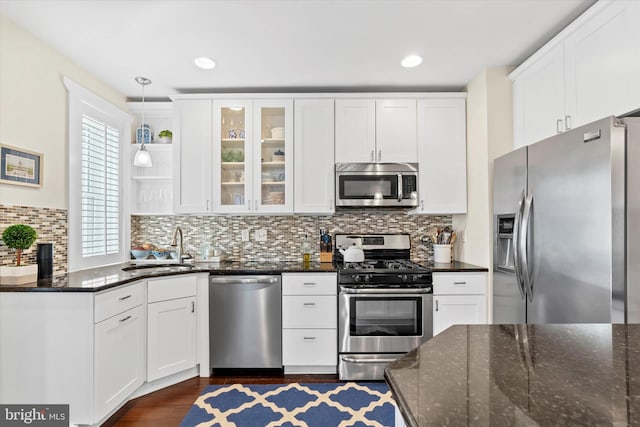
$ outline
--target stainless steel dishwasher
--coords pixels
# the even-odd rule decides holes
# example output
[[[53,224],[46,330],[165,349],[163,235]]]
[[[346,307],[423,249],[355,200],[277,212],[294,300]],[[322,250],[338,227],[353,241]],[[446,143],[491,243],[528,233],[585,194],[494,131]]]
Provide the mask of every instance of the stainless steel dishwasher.
[[[282,369],[281,288],[281,276],[261,275],[237,276],[210,276],[209,308],[210,312],[210,356],[212,369]]]

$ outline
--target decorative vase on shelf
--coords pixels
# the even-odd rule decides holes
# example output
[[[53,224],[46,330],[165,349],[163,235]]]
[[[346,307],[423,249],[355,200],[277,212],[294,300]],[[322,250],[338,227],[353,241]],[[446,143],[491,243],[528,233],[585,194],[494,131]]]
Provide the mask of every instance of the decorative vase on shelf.
[[[144,132],[144,140],[145,144],[148,144],[153,143],[153,131],[151,127],[147,124],[145,124],[142,126],[137,128],[136,131],[136,143],[141,144],[143,139],[143,130]]]

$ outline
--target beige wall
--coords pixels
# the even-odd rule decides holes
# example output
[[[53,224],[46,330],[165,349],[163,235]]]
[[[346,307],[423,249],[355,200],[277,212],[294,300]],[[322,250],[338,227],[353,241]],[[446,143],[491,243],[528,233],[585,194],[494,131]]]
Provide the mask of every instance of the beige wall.
[[[492,235],[493,231],[492,210],[493,197],[492,193],[493,171],[493,159],[513,150],[512,103],[512,86],[508,76],[514,67],[497,67],[486,69],[467,85],[467,159],[468,213],[464,215],[453,215],[453,227],[457,230],[465,230],[463,241],[456,245],[456,259],[490,268],[488,294],[492,292],[491,280],[492,256]],[[489,319],[491,319],[491,303],[489,303]]]
[[[42,189],[0,184],[0,205],[28,206],[67,209],[68,200],[66,171],[67,165],[67,99],[62,77],[66,76],[122,109],[126,111],[126,100],[124,96],[109,87],[40,40],[4,16],[0,15],[0,143],[42,153],[44,170]]]

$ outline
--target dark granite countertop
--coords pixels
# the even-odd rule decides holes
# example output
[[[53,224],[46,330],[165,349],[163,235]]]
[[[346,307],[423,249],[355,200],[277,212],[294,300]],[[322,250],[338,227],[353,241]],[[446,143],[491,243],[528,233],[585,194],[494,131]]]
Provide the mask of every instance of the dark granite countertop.
[[[557,325],[461,325],[452,327],[387,366],[385,376],[408,426],[539,426],[572,425],[589,426],[640,425],[640,325],[580,324]]]
[[[474,265],[459,261],[454,261],[451,263],[435,263],[423,262],[424,265],[431,267],[433,272],[488,272],[488,268]]]
[[[199,273],[244,275],[242,274],[277,274],[289,272],[337,272],[335,264],[329,263],[312,262],[306,265],[299,261],[225,261],[218,263],[197,262],[190,269],[166,263],[150,264],[145,264],[148,268],[124,271],[124,268],[131,267],[133,263],[125,263],[90,269],[58,275],[52,278],[17,286],[0,286],[0,292],[36,292],[40,291],[51,292],[97,292],[143,279],[171,275]],[[426,262],[421,263],[430,267],[436,272],[485,271],[488,269],[456,261],[450,264],[434,264]]]

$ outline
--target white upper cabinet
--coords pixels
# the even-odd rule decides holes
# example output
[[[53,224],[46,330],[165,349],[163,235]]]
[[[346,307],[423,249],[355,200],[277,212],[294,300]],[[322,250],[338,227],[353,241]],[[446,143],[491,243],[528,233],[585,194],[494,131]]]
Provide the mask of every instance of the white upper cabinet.
[[[557,36],[530,59],[517,69],[510,76],[514,83],[514,148],[526,145],[610,115],[620,115],[640,108],[640,31],[637,23],[640,18],[640,6],[637,1],[616,0],[608,2],[598,2]]]
[[[335,177],[334,168],[334,99],[296,99],[294,103],[294,152],[295,156],[294,205],[294,212],[298,214],[331,214],[335,211],[334,194]]]
[[[465,98],[462,94],[461,97],[452,99],[440,98],[418,100],[418,127],[419,195],[420,205],[413,213],[430,214],[453,214],[466,213],[467,208],[466,141],[466,119]]]
[[[212,213],[212,205],[212,104],[211,100],[193,99],[195,100],[175,100],[174,105],[174,133],[173,137],[174,151],[174,212],[179,213]]]
[[[376,132],[375,123],[376,116],[375,111],[375,100],[371,99],[337,99],[335,102],[335,160],[337,163],[350,162],[371,162],[375,161],[376,148],[375,143]]]
[[[640,107],[640,92],[633,93],[632,86],[640,77],[637,69],[632,70],[632,62],[640,56],[640,37],[632,38],[632,32],[640,23],[632,20],[631,9],[637,1],[617,1],[603,9],[588,20],[567,37],[564,43],[565,48],[566,88],[566,112],[573,122],[571,127],[579,126],[609,115],[620,115]]]
[[[214,194],[214,211],[221,213],[255,214],[272,213],[293,213],[293,101],[289,99],[261,100],[244,100],[226,100],[214,101],[213,114],[213,159],[214,167],[213,186],[216,190]]]
[[[417,154],[417,128],[416,99],[400,100],[389,100],[376,100],[376,162],[416,162]]]
[[[565,111],[564,104],[564,50],[562,45],[558,45],[549,51],[534,64],[520,75],[513,83],[514,136],[515,148],[541,140],[564,130]]]
[[[336,163],[351,162],[416,162],[417,156],[417,144],[416,99],[382,99],[378,100],[368,99],[337,99],[335,106],[335,135]]]

